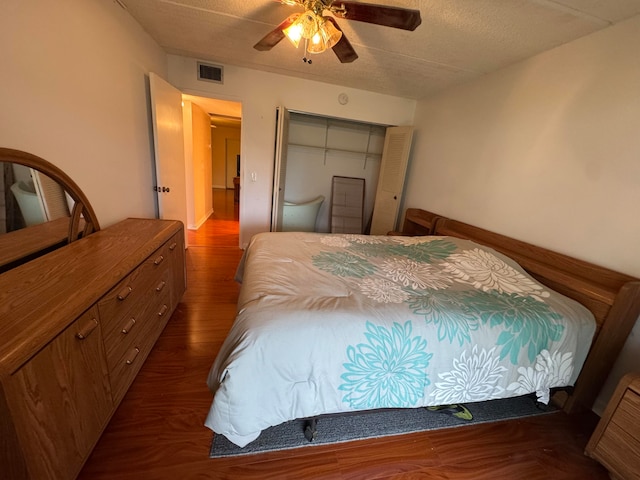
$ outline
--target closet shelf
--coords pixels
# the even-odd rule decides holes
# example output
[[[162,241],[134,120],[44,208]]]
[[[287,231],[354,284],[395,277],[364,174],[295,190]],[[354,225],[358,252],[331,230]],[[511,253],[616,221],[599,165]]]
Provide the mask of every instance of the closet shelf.
[[[335,152],[351,154],[356,155],[364,155],[368,157],[374,157],[381,158],[383,153],[377,153],[360,150],[354,150],[313,145],[296,143],[289,143],[288,145],[290,146],[306,148],[324,151],[325,153],[330,152]]]

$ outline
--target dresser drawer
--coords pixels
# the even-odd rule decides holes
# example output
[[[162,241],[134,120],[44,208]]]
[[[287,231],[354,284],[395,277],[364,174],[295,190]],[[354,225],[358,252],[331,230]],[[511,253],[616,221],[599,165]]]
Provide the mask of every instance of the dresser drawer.
[[[129,333],[125,335],[126,339],[122,339],[112,350],[112,355],[107,354],[107,360],[110,376],[112,395],[116,404],[121,400],[165,326],[171,311],[169,306],[170,302],[170,295],[167,289],[158,302],[149,303],[141,318],[141,322]]]
[[[630,389],[627,389],[612,418],[612,422],[616,423],[622,428],[623,428],[635,439],[637,443],[640,443],[640,395]],[[636,454],[640,455],[640,449],[638,449]]]
[[[137,323],[141,306],[146,304],[157,290],[168,290],[171,278],[168,250],[168,246],[165,244],[101,299],[98,303],[99,312],[103,321],[103,332],[106,340],[115,336],[129,323],[132,317]]]
[[[168,285],[170,279],[169,264],[165,261],[167,257],[160,252],[156,252],[136,269],[127,277],[102,298],[98,303],[98,308],[101,318],[104,318],[105,335],[108,336],[122,328],[122,319],[134,314],[135,310],[163,282]]]
[[[612,478],[629,479],[640,479],[640,374],[627,374],[620,382],[586,448],[586,453],[601,463],[610,471]]]
[[[126,315],[119,319],[112,320],[113,324],[117,323],[117,328],[111,328],[104,336],[105,349],[109,371],[113,371],[116,364],[126,352],[135,344],[141,342],[140,338],[147,335],[148,330],[158,328],[158,312],[165,316],[164,310],[170,309],[170,289],[165,280],[159,279],[156,288],[148,290],[140,302]]]
[[[172,298],[171,291],[173,252],[177,246],[175,240],[169,239],[123,280],[98,302],[98,308],[104,325],[103,334],[107,365],[110,375],[113,397],[116,404],[121,400],[155,342],[166,324],[166,320],[172,311]]]
[[[632,436],[625,428],[614,422],[611,422],[601,438],[594,456],[598,460],[609,470],[615,473],[619,478],[626,479],[636,479],[640,478],[640,441]]]
[[[172,273],[171,284],[172,289],[171,302],[172,310],[176,307],[180,300],[186,288],[186,278],[184,236],[182,232],[177,232],[166,244],[168,251],[168,255],[170,262],[170,269]]]

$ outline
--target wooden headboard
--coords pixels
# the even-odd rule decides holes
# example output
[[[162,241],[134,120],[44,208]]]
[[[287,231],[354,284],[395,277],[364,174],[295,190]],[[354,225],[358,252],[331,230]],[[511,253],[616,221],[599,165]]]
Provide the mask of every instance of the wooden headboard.
[[[438,219],[442,218],[442,217],[434,213],[424,210],[413,208],[408,208],[406,211],[405,218],[402,229],[401,235],[431,235],[434,233],[436,225]],[[389,232],[393,234],[397,232]]]
[[[640,281],[636,278],[493,232],[419,209],[408,209],[402,234],[416,235],[420,228],[424,228],[423,219],[428,218],[434,224],[430,234],[463,238],[491,247],[515,260],[536,279],[550,288],[581,303],[591,311],[596,319],[597,329],[587,358],[570,396],[561,399],[565,411],[570,412],[591,408],[629,334],[640,314]]]

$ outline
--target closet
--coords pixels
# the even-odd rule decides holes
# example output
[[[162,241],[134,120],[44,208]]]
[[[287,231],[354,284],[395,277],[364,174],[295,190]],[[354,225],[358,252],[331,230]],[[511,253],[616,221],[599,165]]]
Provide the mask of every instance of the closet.
[[[337,178],[351,179],[365,192],[362,201],[362,233],[368,233],[376,203],[376,193],[379,189],[379,178],[381,171],[395,174],[395,180],[382,182],[386,185],[392,184],[400,189],[390,198],[399,204],[403,186],[411,141],[412,127],[394,127],[290,111],[280,107],[279,112],[273,209],[272,230],[287,230],[282,224],[283,210],[294,204],[305,204],[323,195],[324,199],[317,213],[314,231],[319,232],[331,232],[336,223],[331,217],[334,192]],[[403,155],[400,159],[393,158],[389,163],[385,150],[389,143],[389,133],[401,129],[405,149],[392,148],[390,153]],[[383,164],[393,165],[391,169],[381,169]],[[392,147],[399,142],[391,142]]]
[[[319,210],[316,221],[316,232],[330,232],[330,202],[332,194],[333,176],[364,179],[365,196],[363,216],[365,226],[371,216],[382,155],[386,127],[382,126],[294,112],[290,112],[286,161],[286,171],[283,190],[285,202],[302,203],[322,195],[326,198]]]

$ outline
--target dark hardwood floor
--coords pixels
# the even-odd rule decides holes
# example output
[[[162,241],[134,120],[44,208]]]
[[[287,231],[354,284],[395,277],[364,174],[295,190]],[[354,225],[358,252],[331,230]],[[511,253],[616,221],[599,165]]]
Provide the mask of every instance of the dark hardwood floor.
[[[187,251],[188,284],[186,294],[94,450],[79,478],[85,480],[282,479],[474,479],[555,479],[608,479],[607,473],[599,464],[584,455],[583,450],[598,419],[594,414],[574,416],[556,413],[533,418],[342,444],[216,460],[207,458],[212,434],[203,424],[212,398],[205,381],[214,358],[233,321],[239,286],[232,279],[242,252],[238,247],[238,205],[233,203],[233,191],[215,190],[214,195],[214,215],[196,232],[189,232],[190,246]]]

